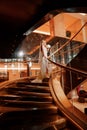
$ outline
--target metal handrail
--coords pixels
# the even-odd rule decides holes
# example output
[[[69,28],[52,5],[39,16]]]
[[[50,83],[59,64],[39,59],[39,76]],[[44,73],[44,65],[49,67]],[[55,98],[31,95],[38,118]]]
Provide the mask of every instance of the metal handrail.
[[[62,84],[61,83],[60,77],[59,80],[58,80],[58,77],[56,75],[59,75],[59,77],[61,76],[62,72],[60,70],[57,70],[56,72],[52,73],[51,77],[49,82],[49,86],[50,86],[51,94],[52,94],[53,98],[59,109],[60,109],[61,112],[68,118],[68,120],[70,120],[70,122],[72,122],[77,128],[79,128],[80,130],[86,130],[87,129],[87,116],[75,107],[73,105],[72,103],[70,103],[70,101],[69,101],[62,88],[62,86],[61,86]],[[61,64],[56,63],[50,60],[49,60],[53,64],[61,68],[64,68],[64,69],[74,72],[74,73],[79,73],[79,74],[84,76],[87,77],[87,72],[82,71],[73,68],[75,68],[68,67]],[[57,80],[58,80],[58,82],[60,82],[60,86],[59,83],[56,83]],[[55,73],[57,74],[55,75]],[[55,76],[53,76],[54,74]],[[55,80],[53,81],[53,80]]]
[[[81,47],[85,46],[87,44],[85,43],[83,44],[78,46],[74,48],[67,51],[61,52],[62,53],[57,55],[60,55],[65,54],[65,53],[73,51],[80,48]]]
[[[85,23],[84,24],[80,29],[79,29],[75,35],[70,38],[67,42],[55,51],[49,56],[48,55],[48,59],[56,53],[62,49],[64,48],[62,47],[64,47],[70,43],[79,33],[82,29],[86,26],[87,22]]]
[[[87,77],[87,72],[80,70],[79,70],[75,68],[71,67],[58,63],[56,63],[52,61],[49,59],[47,60],[57,66],[64,68],[67,70],[71,71],[72,72],[77,73],[85,77]]]

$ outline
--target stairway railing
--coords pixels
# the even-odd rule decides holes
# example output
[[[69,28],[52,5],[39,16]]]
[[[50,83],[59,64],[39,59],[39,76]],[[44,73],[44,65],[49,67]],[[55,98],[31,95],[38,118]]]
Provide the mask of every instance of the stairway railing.
[[[78,97],[77,94],[76,89],[74,89],[70,98],[67,97],[65,90],[68,89],[66,85],[66,82],[68,82],[68,81],[65,81],[65,76],[64,74],[66,69],[71,72],[73,72],[78,75],[78,74],[84,77],[85,78],[87,78],[87,72],[82,71],[69,67],[59,64],[54,63],[56,62],[50,61],[53,65],[54,66],[53,69],[49,83],[51,92],[55,102],[58,106],[58,107],[60,110],[68,119],[69,120],[74,124],[77,128],[82,130],[82,129],[86,130],[87,128],[87,115],[75,106],[74,103],[75,100],[78,101]],[[73,82],[72,81],[72,75],[71,77],[69,82]],[[72,90],[72,85],[71,83],[70,89]],[[84,109],[85,111],[85,108]]]
[[[62,45],[61,43],[60,46],[58,42],[53,46],[52,47],[50,50],[51,53],[48,57],[48,59],[50,59],[55,62],[57,63],[57,62],[65,64],[68,64],[70,61],[71,60],[81,51],[86,44],[86,43],[74,41],[73,40],[80,32],[87,24],[87,21],[78,31],[75,35],[70,38],[67,42],[64,42],[66,43]],[[52,49],[55,47],[57,49],[53,51]]]
[[[66,62],[56,61],[59,55],[63,55],[67,53],[67,50],[65,48],[82,29],[87,23],[85,23],[75,35],[63,45],[54,52],[49,56],[48,55],[48,60],[52,65],[52,69],[50,81],[49,83],[52,95],[54,99],[54,100],[58,106],[58,107],[63,114],[76,126],[77,126],[77,128],[82,130],[82,129],[86,130],[87,128],[87,116],[85,112],[85,108],[84,106],[83,112],[74,105],[74,101],[77,101],[78,103],[78,97],[79,99],[77,92],[76,86],[75,86],[74,90],[72,86],[73,82],[73,79],[72,81],[73,76],[71,75],[74,75],[76,79],[77,77],[76,83],[77,81],[79,85],[84,84],[86,83],[84,82],[87,81],[87,72],[85,71],[74,68],[73,68],[70,66],[66,66],[65,62],[66,63],[67,63],[70,61]],[[75,52],[76,49],[79,49],[79,52],[85,45],[86,44],[81,44],[75,48],[68,48],[68,54],[72,52]],[[66,81],[66,77],[69,76],[69,80]],[[68,87],[67,88],[67,84],[69,81],[70,86]],[[69,92],[71,92],[71,93],[70,97],[68,97]],[[55,61],[55,59],[56,55],[57,57]],[[83,81],[84,78],[85,81]],[[75,56],[74,54],[73,57]],[[62,58],[63,60],[63,57]]]

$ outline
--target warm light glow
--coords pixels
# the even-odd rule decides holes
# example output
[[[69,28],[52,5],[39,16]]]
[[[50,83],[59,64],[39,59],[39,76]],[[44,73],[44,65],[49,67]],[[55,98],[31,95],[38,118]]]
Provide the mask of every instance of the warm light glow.
[[[14,66],[16,65],[12,64],[12,68],[16,67]]]
[[[87,15],[84,13],[79,13],[82,15]]]
[[[38,30],[34,30],[33,32],[42,34],[49,35],[50,35],[50,32],[47,32]],[[24,35],[29,35],[30,33],[30,31],[26,31],[28,32],[24,33]]]
[[[36,30],[32,32],[43,34],[48,35],[50,35],[50,32],[40,31],[41,30]]]
[[[31,66],[31,70],[40,70],[40,68],[32,68]]]
[[[29,65],[30,68],[32,66],[32,62],[30,60]]]
[[[19,57],[23,57],[24,56],[24,52],[22,51],[21,50],[18,54]]]
[[[48,44],[45,46],[49,49],[52,47],[50,46],[52,45]]]
[[[0,70],[6,70],[4,69],[11,70],[18,70],[18,68],[14,67],[16,68],[8,67],[9,68],[6,67],[4,68],[0,68]],[[20,68],[20,70],[26,70],[26,68]]]
[[[5,65],[5,69],[7,69],[7,65]]]

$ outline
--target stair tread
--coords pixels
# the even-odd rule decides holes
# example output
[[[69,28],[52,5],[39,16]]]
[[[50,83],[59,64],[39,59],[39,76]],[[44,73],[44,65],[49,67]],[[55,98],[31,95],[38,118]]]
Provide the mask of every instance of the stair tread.
[[[31,87],[34,88],[32,87],[39,88],[49,89],[49,85],[40,85],[33,83],[35,84],[31,84],[25,83],[26,84],[22,83],[18,82],[20,83],[13,83],[12,85],[12,83],[8,85],[7,84],[7,88],[16,88],[14,87],[21,88],[29,88]]]
[[[43,107],[41,108],[45,108],[49,106],[50,107],[54,106],[51,102],[47,102],[33,101],[16,101],[12,100],[14,101],[10,100],[5,100],[3,101],[4,100],[0,101],[0,105],[2,106],[6,106],[19,107],[25,107],[30,108],[28,107],[32,108],[30,107],[34,108],[33,107],[40,108]]]
[[[22,124],[22,123],[27,125],[25,126],[32,125],[46,125],[47,126],[48,125],[49,126],[53,124],[57,125],[58,126],[61,124],[66,123],[66,118],[62,117],[58,115],[53,114],[55,115],[32,115],[25,113],[27,114],[23,113],[25,114],[22,113],[24,112],[20,113],[20,111],[18,112],[10,113],[6,113],[2,114],[1,119],[2,119],[0,123],[1,124],[3,120],[3,123],[8,123],[8,121],[10,125],[11,123],[14,124],[21,122],[21,126]]]
[[[44,88],[40,87],[30,86],[29,87],[25,88],[27,87],[10,87],[5,90],[10,91],[24,91],[31,92],[32,91],[45,93],[49,93],[50,91],[49,86],[48,88],[42,87]]]
[[[7,86],[7,87],[0,91],[1,92],[0,95],[0,121],[1,121],[0,123],[7,124],[7,125],[12,123],[17,124],[21,122],[21,124],[20,126],[24,124],[25,122],[26,126],[28,125],[38,125],[36,126],[42,125],[46,127],[47,127],[50,125],[54,124],[54,123],[58,125],[62,124],[66,122],[65,118],[62,117],[58,115],[58,109],[56,105],[54,103],[53,105],[53,100],[50,91],[50,87],[49,89],[48,83],[39,83],[21,82],[17,81],[15,85],[13,84]],[[27,125],[26,123],[27,121]],[[17,126],[16,128],[18,128]]]
[[[49,88],[48,84],[47,86],[45,85],[41,85],[43,86],[39,85],[27,84],[17,84],[16,86],[20,88],[21,86],[21,88],[24,87],[30,88],[29,87],[42,88],[49,89]],[[15,86],[14,85],[14,87],[15,87]]]
[[[34,110],[35,111],[36,110],[37,112],[37,108],[36,107],[32,108],[33,107],[28,108],[24,107],[26,108],[15,107],[1,106],[0,104],[0,112],[4,112],[2,113],[7,112],[21,111],[24,112],[22,111],[26,111],[26,112]],[[54,106],[49,106],[45,107],[44,110],[57,110],[57,107],[53,105]],[[39,107],[38,110],[43,110],[44,109],[42,107]]]
[[[12,95],[8,94],[9,95],[5,94],[7,95],[0,95],[0,100],[8,99],[7,100],[11,99],[9,100],[14,99],[12,100],[17,99],[19,99],[26,98],[24,99],[29,98],[27,99],[32,98],[36,98],[41,99],[41,96],[31,95],[20,96],[16,95]],[[51,101],[52,97],[50,96],[44,96],[43,99],[50,99]],[[43,96],[43,95],[42,94],[42,96]]]
[[[45,87],[46,86],[38,86],[30,85],[27,85],[23,86],[9,86],[9,88],[13,88],[26,89],[31,89],[29,88],[35,89],[39,89],[37,88],[42,89],[49,90],[50,89],[49,86]]]
[[[50,105],[52,103],[50,102],[46,102],[34,101],[28,101],[16,100],[0,100],[0,104],[3,103],[12,103],[13,105],[13,103],[17,104],[15,103],[20,104],[41,104]]]
[[[7,97],[5,96],[1,97],[0,95],[0,101],[9,100],[13,101],[14,100],[27,101],[34,101],[47,102],[51,102],[51,104],[53,100],[52,97],[46,97],[40,98],[42,97],[31,96],[30,97],[28,96],[29,97],[25,96],[20,97],[22,96],[18,97]]]
[[[44,82],[45,83],[41,82],[42,83],[36,82],[28,82],[30,83],[24,82],[17,82],[16,85],[32,85],[45,86],[49,86],[47,82],[46,83]]]
[[[39,93],[34,92],[30,92],[22,91],[13,91],[13,94],[12,91],[8,91],[8,95],[9,94],[22,95],[29,95],[42,96],[40,97],[46,96],[50,96],[50,93],[45,93],[37,92]]]

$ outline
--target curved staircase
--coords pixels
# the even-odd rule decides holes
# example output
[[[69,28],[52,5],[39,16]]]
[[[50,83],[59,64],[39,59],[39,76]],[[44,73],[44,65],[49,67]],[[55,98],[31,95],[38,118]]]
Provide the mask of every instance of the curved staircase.
[[[58,109],[54,103],[54,102],[51,95],[50,90],[48,83],[48,82],[37,83],[33,82],[19,81],[15,81],[17,82],[9,83],[9,82],[3,86],[0,90],[0,130],[54,130],[65,129],[66,125],[66,119],[58,114]]]

